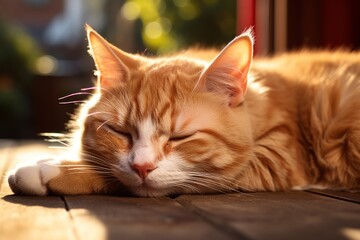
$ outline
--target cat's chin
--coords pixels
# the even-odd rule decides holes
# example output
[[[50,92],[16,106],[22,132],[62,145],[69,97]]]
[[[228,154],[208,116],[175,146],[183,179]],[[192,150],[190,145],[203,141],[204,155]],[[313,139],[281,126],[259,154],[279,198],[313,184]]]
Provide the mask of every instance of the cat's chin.
[[[172,193],[171,192],[169,189],[162,189],[154,188],[147,186],[142,186],[140,187],[139,187],[132,189],[132,191],[136,196],[145,197],[159,197],[166,196]]]
[[[136,187],[130,188],[130,191],[135,195],[141,197],[160,197],[167,196],[178,195],[184,193],[185,193],[185,191],[180,189],[177,189],[173,187],[159,188],[161,187],[154,187],[144,184],[143,185]]]

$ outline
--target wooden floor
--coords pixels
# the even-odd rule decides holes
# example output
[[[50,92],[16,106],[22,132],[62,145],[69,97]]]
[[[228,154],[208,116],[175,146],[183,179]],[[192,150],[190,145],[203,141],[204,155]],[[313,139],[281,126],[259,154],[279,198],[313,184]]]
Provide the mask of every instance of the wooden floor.
[[[126,198],[111,196],[79,196],[45,197],[13,196],[5,178],[0,178],[0,240],[24,239],[28,240],[77,239],[95,240],[110,239],[207,239],[356,239],[360,239],[360,193],[354,193],[323,191],[289,192],[273,193],[259,193],[181,196],[174,198]],[[3,176],[10,167],[20,161],[43,158],[55,152],[40,142],[29,142],[0,141],[0,172]]]

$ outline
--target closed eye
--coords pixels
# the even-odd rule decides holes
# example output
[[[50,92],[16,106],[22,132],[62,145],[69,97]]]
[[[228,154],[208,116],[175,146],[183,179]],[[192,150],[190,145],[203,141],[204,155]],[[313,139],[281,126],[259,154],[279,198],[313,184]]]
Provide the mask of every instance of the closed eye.
[[[130,133],[123,130],[117,128],[113,126],[107,124],[106,127],[109,131],[117,135],[120,135],[121,137],[125,137],[129,139],[132,139],[132,135]]]
[[[181,141],[189,138],[193,136],[194,134],[195,136],[196,131],[195,133],[183,134],[175,135],[170,137],[169,140],[170,141]]]

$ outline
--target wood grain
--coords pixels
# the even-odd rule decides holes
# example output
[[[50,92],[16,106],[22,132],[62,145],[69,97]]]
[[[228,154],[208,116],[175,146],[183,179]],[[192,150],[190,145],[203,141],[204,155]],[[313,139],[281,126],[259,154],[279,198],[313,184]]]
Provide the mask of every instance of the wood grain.
[[[71,217],[66,210],[64,202],[58,197],[42,197],[20,196],[13,196],[5,178],[0,187],[1,191],[0,198],[0,207],[1,211],[0,218],[0,239],[20,239],[30,239],[42,240],[57,239],[61,240],[68,239],[76,239],[72,225]],[[49,155],[52,151],[44,144],[36,142],[24,142],[20,143],[0,141],[0,146],[4,146],[0,150],[1,161],[0,168],[3,174],[16,164],[22,161],[33,159],[38,159]]]
[[[14,147],[16,143],[15,141],[7,140],[1,140],[0,143],[0,193],[1,191],[1,187],[3,182],[5,178],[5,175],[11,160],[11,156],[13,148],[11,147]]]
[[[0,239],[26,239],[30,240],[67,239],[83,240],[128,239],[242,239],[360,239],[360,202],[359,193],[351,193],[336,191],[280,192],[276,193],[241,193],[233,194],[180,196],[174,199],[170,198],[134,198],[114,196],[95,196],[35,197],[13,195],[6,181],[1,180],[0,193]],[[47,158],[51,155],[58,154],[57,150],[49,149],[46,144],[32,141],[0,141],[0,171],[2,175],[10,168],[16,164],[23,161]]]
[[[233,239],[225,233],[214,228],[201,220],[198,216],[194,215],[175,201],[169,198],[126,198],[106,196],[74,196],[65,198],[76,226],[80,239],[178,239]]]
[[[21,240],[26,239],[42,240],[57,239],[61,240],[70,239],[76,239],[72,226],[72,223],[68,213],[64,207],[64,204],[59,197],[40,197],[18,196],[9,195],[5,196],[1,195],[0,206],[1,211],[0,218],[0,239],[17,239]]]
[[[182,196],[177,199],[182,204],[194,208],[196,212],[209,219],[224,224],[228,227],[240,232],[247,237],[253,239],[347,239],[345,233],[346,229],[355,229],[360,238],[360,205],[349,202],[339,200],[304,192],[281,192],[277,193],[258,193],[236,194],[205,196]]]
[[[308,192],[316,193],[325,196],[332,197],[338,199],[340,199],[357,203],[360,203],[360,192],[353,192],[341,191],[323,190],[311,190]]]
[[[2,155],[4,155],[5,160],[0,164],[0,171],[3,165],[2,178],[3,180],[6,172],[20,163],[28,161],[33,161],[50,158],[62,153],[60,152],[64,150],[54,148],[50,148],[49,145],[44,142],[40,141],[34,141],[28,140],[30,141],[22,141],[14,142],[16,141],[9,142],[5,148],[0,148],[0,155],[1,159],[3,159]],[[8,185],[6,181],[0,186],[0,192],[4,194],[6,193],[10,194],[12,192]],[[4,141],[0,141],[0,143],[4,144]]]

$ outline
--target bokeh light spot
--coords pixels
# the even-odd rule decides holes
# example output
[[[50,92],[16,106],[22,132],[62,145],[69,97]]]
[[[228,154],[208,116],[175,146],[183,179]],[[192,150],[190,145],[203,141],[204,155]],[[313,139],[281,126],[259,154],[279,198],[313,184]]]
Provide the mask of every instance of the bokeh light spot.
[[[39,73],[43,75],[48,75],[55,72],[57,68],[57,66],[56,59],[53,57],[48,55],[44,55],[44,56],[39,57],[36,62],[36,68],[38,72]]]
[[[162,35],[163,31],[162,25],[157,21],[153,21],[153,22],[148,23],[145,28],[145,32],[146,36],[152,39],[156,39],[160,37]]]
[[[191,20],[195,18],[199,15],[199,9],[194,5],[190,3],[187,4],[179,8],[179,16],[184,20]]]
[[[178,7],[183,7],[189,4],[189,0],[173,0],[174,4]]]
[[[161,18],[160,19],[159,17],[158,22],[161,24],[163,32],[168,33],[169,33],[172,27],[171,21],[167,18],[163,17]]]
[[[141,10],[140,6],[137,3],[133,2],[126,2],[121,9],[121,13],[124,18],[128,20],[135,20],[140,16]]]

